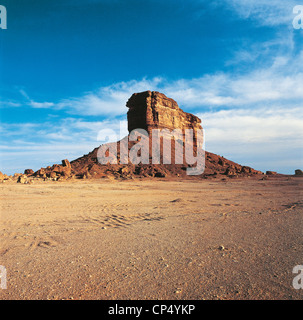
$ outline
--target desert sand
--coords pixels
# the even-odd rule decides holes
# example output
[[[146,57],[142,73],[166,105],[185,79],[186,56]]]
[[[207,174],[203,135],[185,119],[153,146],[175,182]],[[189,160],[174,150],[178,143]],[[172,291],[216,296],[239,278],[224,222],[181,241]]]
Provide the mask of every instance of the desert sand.
[[[7,271],[7,289],[0,290],[0,299],[159,299],[303,299],[303,291],[294,289],[292,285],[294,266],[303,264],[303,204],[302,195],[303,179],[299,177],[277,176],[262,180],[258,178],[197,180],[138,179],[121,181],[105,179],[64,181],[60,182],[44,181],[29,184],[1,183],[1,237],[0,264],[5,266]]]

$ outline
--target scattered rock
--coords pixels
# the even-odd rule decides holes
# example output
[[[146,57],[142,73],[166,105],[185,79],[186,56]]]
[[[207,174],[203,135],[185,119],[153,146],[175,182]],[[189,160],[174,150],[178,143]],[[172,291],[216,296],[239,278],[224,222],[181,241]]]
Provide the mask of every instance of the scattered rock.
[[[243,166],[241,170],[242,173],[249,174],[253,171],[252,170],[250,167],[244,166]]]
[[[62,161],[62,165],[63,167],[67,167],[71,168],[71,164],[70,164],[69,160],[65,159],[63,160]]]
[[[132,176],[132,172],[130,168],[128,167],[123,167],[119,169],[118,172],[122,177],[126,178],[130,178]]]
[[[26,169],[24,172],[25,175],[30,175],[34,174],[34,171],[31,169]]]
[[[49,173],[49,177],[53,179],[57,178],[57,176],[56,172],[53,171]]]
[[[277,173],[278,172],[270,171],[266,171],[266,175],[276,175]]]
[[[165,173],[161,172],[156,172],[154,176],[157,177],[165,177],[166,176]]]
[[[237,174],[234,168],[227,168],[225,172],[226,175],[231,176],[235,176]]]
[[[42,178],[46,176],[46,172],[44,168],[42,168],[40,169],[34,173],[35,176],[40,177]]]
[[[17,183],[27,184],[25,183],[27,183],[27,179],[26,176],[21,175],[21,176],[18,177]]]
[[[225,159],[220,158],[218,162],[219,165],[223,166],[227,165],[226,164],[224,160]]]

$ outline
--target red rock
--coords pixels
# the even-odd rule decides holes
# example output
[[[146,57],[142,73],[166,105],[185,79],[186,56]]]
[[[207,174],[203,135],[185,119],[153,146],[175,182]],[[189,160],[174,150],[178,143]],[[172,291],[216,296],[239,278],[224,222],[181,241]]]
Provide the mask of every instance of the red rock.
[[[27,179],[26,176],[20,175],[18,178],[17,183],[27,184],[25,183],[27,183]]]
[[[27,169],[23,172],[25,173],[23,174],[30,175],[34,174],[34,171],[31,169]]]
[[[276,175],[277,173],[278,172],[270,171],[266,171],[266,175]]]
[[[67,159],[63,159],[65,160],[62,160],[62,166],[65,167],[69,167],[70,169],[71,165],[70,163]]]
[[[251,173],[251,168],[246,166],[243,166],[241,170],[242,173],[246,173],[247,174]]]
[[[235,169],[230,167],[226,169],[225,174],[229,176],[235,176],[237,174]]]
[[[53,179],[57,178],[57,174],[53,171],[49,173],[49,177]]]
[[[151,140],[147,140],[149,144],[150,155],[148,164],[122,164],[122,159],[120,159],[120,148],[122,144],[128,137],[117,142],[118,156],[118,163],[101,165],[97,160],[98,147],[89,153],[75,160],[70,162],[66,159],[62,160],[62,165],[55,164],[51,167],[43,168],[35,172],[35,176],[46,179],[46,176],[55,178],[55,176],[60,180],[73,177],[80,178],[99,178],[104,177],[128,179],[134,177],[167,177],[172,176],[184,178],[188,177],[186,171],[188,166],[183,157],[183,163],[179,164],[175,164],[175,149],[178,145],[178,140],[173,140],[171,144],[171,155],[165,155],[172,158],[171,164],[163,164],[163,151],[161,154],[161,164],[152,164]],[[201,129],[201,120],[194,115],[185,112],[180,108],[175,100],[167,97],[163,94],[155,91],[147,91],[133,94],[127,102],[128,111],[127,114],[129,131],[140,128],[145,129],[150,134],[153,129],[170,129],[168,130],[181,129],[183,133],[187,129],[194,129],[194,132]],[[218,155],[205,151],[205,170],[203,174],[194,178],[209,177],[220,177],[220,175],[237,176],[249,176],[263,173],[246,166],[243,166]],[[129,151],[137,142],[136,141],[128,141],[126,145]],[[194,143],[193,153],[195,154],[197,149]]]
[[[201,129],[201,120],[196,116],[186,113],[179,108],[177,102],[158,92],[145,91],[145,92],[133,94],[127,103],[128,111],[128,127],[129,131],[139,128],[144,129],[150,133],[152,129],[188,129]],[[71,162],[72,169],[76,172],[80,173],[89,168],[90,172],[98,172],[94,177],[100,177],[104,175],[113,175],[117,177],[135,176],[144,177],[154,177],[158,171],[166,176],[172,176],[187,177],[186,172],[188,165],[184,163],[180,165],[174,164],[174,160],[175,142],[172,143],[172,165],[167,165],[161,164],[157,165],[151,163],[151,156],[150,159],[150,164],[128,165],[128,169],[122,169],[126,166],[119,164],[119,160],[120,142],[118,142],[118,165],[102,165],[98,163],[97,158],[98,147],[88,154]],[[255,174],[261,174],[263,173],[246,166],[242,166],[225,158],[205,151],[205,170],[203,176],[215,176],[218,174],[226,174],[230,176],[249,176]],[[128,142],[128,149],[134,146],[137,142]],[[125,172],[129,170],[130,174]]]
[[[201,124],[201,120],[197,117],[180,109],[176,101],[167,97],[163,94],[155,91],[144,91],[146,92],[136,93],[131,96],[126,105],[129,109],[127,113],[128,123],[128,128],[129,132],[135,129],[141,128],[145,130],[151,135],[152,129],[167,129],[171,130],[178,129],[184,130],[185,129],[202,129]]]

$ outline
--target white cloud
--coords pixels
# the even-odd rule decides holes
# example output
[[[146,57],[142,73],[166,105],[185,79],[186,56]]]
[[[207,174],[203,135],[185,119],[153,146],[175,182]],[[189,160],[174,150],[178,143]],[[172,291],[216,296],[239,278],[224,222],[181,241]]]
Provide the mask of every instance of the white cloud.
[[[109,118],[125,115],[127,111],[126,102],[133,93],[149,90],[159,91],[176,100],[182,108],[196,112],[200,109],[205,109],[223,107],[234,107],[249,108],[274,102],[278,102],[287,105],[303,100],[303,73],[299,68],[303,63],[303,52],[293,55],[293,40],[291,36],[286,39],[281,36],[277,39],[264,43],[261,51],[266,52],[265,56],[270,56],[270,64],[266,67],[260,67],[248,72],[239,74],[234,72],[206,74],[201,77],[192,79],[182,79],[171,81],[162,77],[155,77],[151,79],[144,78],[140,80],[133,80],[115,83],[111,85],[105,86],[79,96],[62,99],[58,102],[39,102],[32,100],[23,90],[19,91],[26,99],[29,106],[36,108],[44,108],[61,109],[73,115],[94,116],[101,116]],[[258,50],[255,46],[251,52],[246,51],[238,52],[231,64],[241,60],[253,59]],[[275,50],[276,46],[286,48],[286,53],[281,52],[271,55]]]
[[[55,103],[51,102],[37,102],[30,98],[28,94],[24,89],[20,89],[19,92],[25,99],[25,104],[33,108],[40,109],[44,109],[51,108],[55,106]]]
[[[0,131],[3,140],[8,140],[1,147],[1,162],[5,161],[5,166],[12,167],[11,160],[22,163],[22,159],[34,159],[40,166],[45,165],[45,157],[51,162],[59,161],[65,157],[72,159],[81,156],[83,152],[88,152],[101,143],[101,130],[112,129],[118,133],[120,123],[117,117],[125,116],[127,111],[125,104],[133,93],[149,90],[160,91],[177,101],[180,107],[186,111],[194,113],[201,117],[206,133],[206,149],[225,156],[237,162],[255,167],[262,170],[275,169],[286,173],[302,166],[303,121],[302,116],[303,90],[303,73],[300,68],[303,64],[303,52],[297,55],[293,53],[294,42],[291,34],[285,39],[281,33],[279,38],[263,43],[261,49],[256,45],[238,53],[230,64],[236,64],[240,61],[253,61],[259,56],[263,55],[270,58],[270,64],[241,74],[236,72],[207,74],[195,79],[181,79],[172,81],[161,77],[121,82],[99,88],[76,97],[62,99],[58,102],[37,102],[30,98],[24,91],[20,91],[29,106],[36,108],[44,108],[61,109],[72,115],[79,115],[85,119],[63,118],[40,124],[29,123],[8,125],[2,124]],[[270,18],[287,6],[279,0],[277,8],[264,1],[240,1],[232,0],[232,6],[239,5],[237,9],[240,15],[249,17],[264,18],[264,23],[273,23]],[[86,121],[85,116],[101,117],[102,121]],[[271,9],[266,13],[266,8]],[[285,20],[280,19],[280,24]],[[277,47],[281,49],[275,52]]]
[[[32,99],[29,103],[30,106],[34,108],[50,108],[54,106],[55,104],[52,102],[41,102],[43,103],[33,101]]]
[[[20,107],[21,105],[20,103],[11,101],[0,101],[0,108],[5,108],[10,107],[8,108],[15,107]]]
[[[209,112],[197,114],[203,119],[203,127],[205,128],[207,137],[205,142],[217,142],[244,143],[256,142],[269,145],[274,142],[279,142],[292,141],[293,147],[300,147],[293,142],[297,142],[303,141],[303,116],[301,107],[286,108],[272,106],[267,108],[247,109],[239,109],[223,110],[215,112]]]
[[[299,3],[295,0],[270,0],[272,1],[264,0],[229,0],[225,1],[226,5],[232,8],[242,19],[246,19],[250,18],[256,20],[260,25],[264,25],[277,26],[283,24],[288,24],[291,29],[292,27],[292,21],[294,17],[293,11],[293,7]]]
[[[247,38],[242,40],[241,48],[235,51],[232,58],[226,61],[225,64],[227,66],[234,65],[236,66],[240,63],[245,63],[253,66],[261,62],[263,66],[267,64],[277,67],[281,67],[287,63],[292,59],[292,55],[293,51],[296,46],[294,39],[294,34],[287,29],[278,29],[277,33],[274,38],[269,40],[256,42],[254,38]]]
[[[252,109],[235,109],[201,113],[197,115],[202,118],[202,124],[205,130],[205,140],[206,150],[217,153],[237,162],[251,166],[262,171],[271,170],[278,171],[281,173],[293,173],[295,169],[299,168],[303,166],[303,115],[301,107],[294,107],[288,108],[275,106]]]
[[[254,167],[261,170],[276,170],[283,173],[291,173],[296,169],[302,167],[303,163],[302,145],[303,137],[303,115],[301,106],[286,107],[277,105],[266,106],[253,109],[237,108],[226,110],[217,110],[202,112],[196,114],[201,118],[206,137],[206,150],[222,155],[236,162]],[[102,143],[98,138],[103,130],[114,130],[119,136],[120,120],[88,121],[82,119],[69,118],[56,120],[55,124],[50,122],[45,123],[7,124],[1,130],[2,142],[0,146],[1,166],[8,173],[21,172],[28,167],[36,170],[43,166],[59,163],[62,159],[67,158],[73,160],[91,151]],[[122,124],[123,136],[126,132],[125,120]],[[40,140],[36,141],[39,135]]]
[[[0,160],[0,171],[10,174],[17,172],[22,172],[27,168],[31,168],[35,170],[56,163],[60,163],[62,159],[68,158],[69,160],[73,160],[77,158],[99,146],[102,142],[97,140],[100,131],[109,128],[115,131],[119,136],[120,120],[86,121],[81,119],[67,118],[52,122],[13,124],[2,124],[1,129]]]
[[[126,102],[134,92],[139,92],[149,90],[159,91],[176,100],[181,107],[187,110],[194,110],[224,107],[247,107],[257,106],[261,104],[266,105],[275,101],[287,105],[290,103],[303,101],[303,72],[291,73],[292,65],[288,64],[286,57],[277,57],[270,68],[257,70],[243,75],[237,75],[225,73],[221,73],[210,75],[206,75],[200,78],[192,79],[183,79],[170,82],[166,79],[156,78],[149,80],[144,79],[118,83],[113,85],[101,88],[95,92],[87,93],[82,96],[69,99],[65,99],[56,104],[50,103],[41,103],[44,107],[51,106],[58,109],[64,109],[67,113],[87,116],[104,116],[110,118],[117,116],[125,115],[127,111]],[[288,73],[280,72],[283,68],[289,69]]]
[[[36,171],[40,168],[55,164],[56,163],[60,164],[62,159],[66,159],[73,160],[93,150],[97,146],[96,143],[89,142],[73,143],[51,143],[47,142],[41,143],[35,143],[34,145],[30,145],[25,141],[19,141],[20,144],[15,144],[11,146],[0,145],[0,171],[7,174],[13,174],[17,172],[22,172],[26,169],[30,168]]]
[[[58,103],[57,107],[61,109],[63,108],[72,114],[93,115],[105,115],[111,117],[124,114],[126,113],[126,102],[134,92],[138,92],[156,89],[163,79],[156,77],[150,80],[143,79],[139,81],[133,80],[126,82],[120,82],[106,87],[102,87],[95,91],[87,93],[82,96],[63,100]]]

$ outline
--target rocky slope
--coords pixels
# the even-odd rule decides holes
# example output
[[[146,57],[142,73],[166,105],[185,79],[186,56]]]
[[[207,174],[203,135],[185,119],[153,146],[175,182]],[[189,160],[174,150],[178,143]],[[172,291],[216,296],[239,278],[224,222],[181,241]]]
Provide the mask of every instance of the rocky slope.
[[[126,144],[128,151],[140,141],[128,141],[128,136],[117,143],[118,156],[117,159],[117,164],[100,164],[98,160],[98,147],[88,154],[70,162],[67,160],[63,160],[61,165],[56,164],[46,168],[42,168],[35,172],[30,169],[25,170],[24,175],[18,174],[13,177],[22,183],[27,183],[32,178],[48,180],[64,180],[72,178],[117,178],[130,179],[136,177],[144,178],[145,177],[180,177],[190,179],[197,179],[221,176],[222,177],[238,177],[258,175],[263,175],[263,173],[252,168],[238,164],[223,157],[206,151],[205,154],[205,169],[202,175],[190,176],[187,173],[187,167],[194,167],[194,165],[188,165],[183,156],[183,164],[175,164],[175,148],[180,140],[176,141],[172,140],[171,154],[172,164],[163,164],[163,149],[161,146],[161,159],[160,164],[152,164],[151,133],[153,129],[170,129],[168,130],[180,129],[184,133],[186,129],[193,129],[193,155],[196,155],[197,149],[197,132],[202,129],[200,119],[192,114],[184,112],[178,105],[177,102],[161,93],[153,91],[145,91],[147,92],[136,93],[131,96],[126,105],[129,109],[127,114],[128,118],[128,126],[129,132],[135,129],[140,128],[145,129],[150,135],[146,143],[149,143],[150,156],[148,164],[121,164],[120,153],[120,144],[127,139]],[[162,144],[167,137],[163,137]]]

